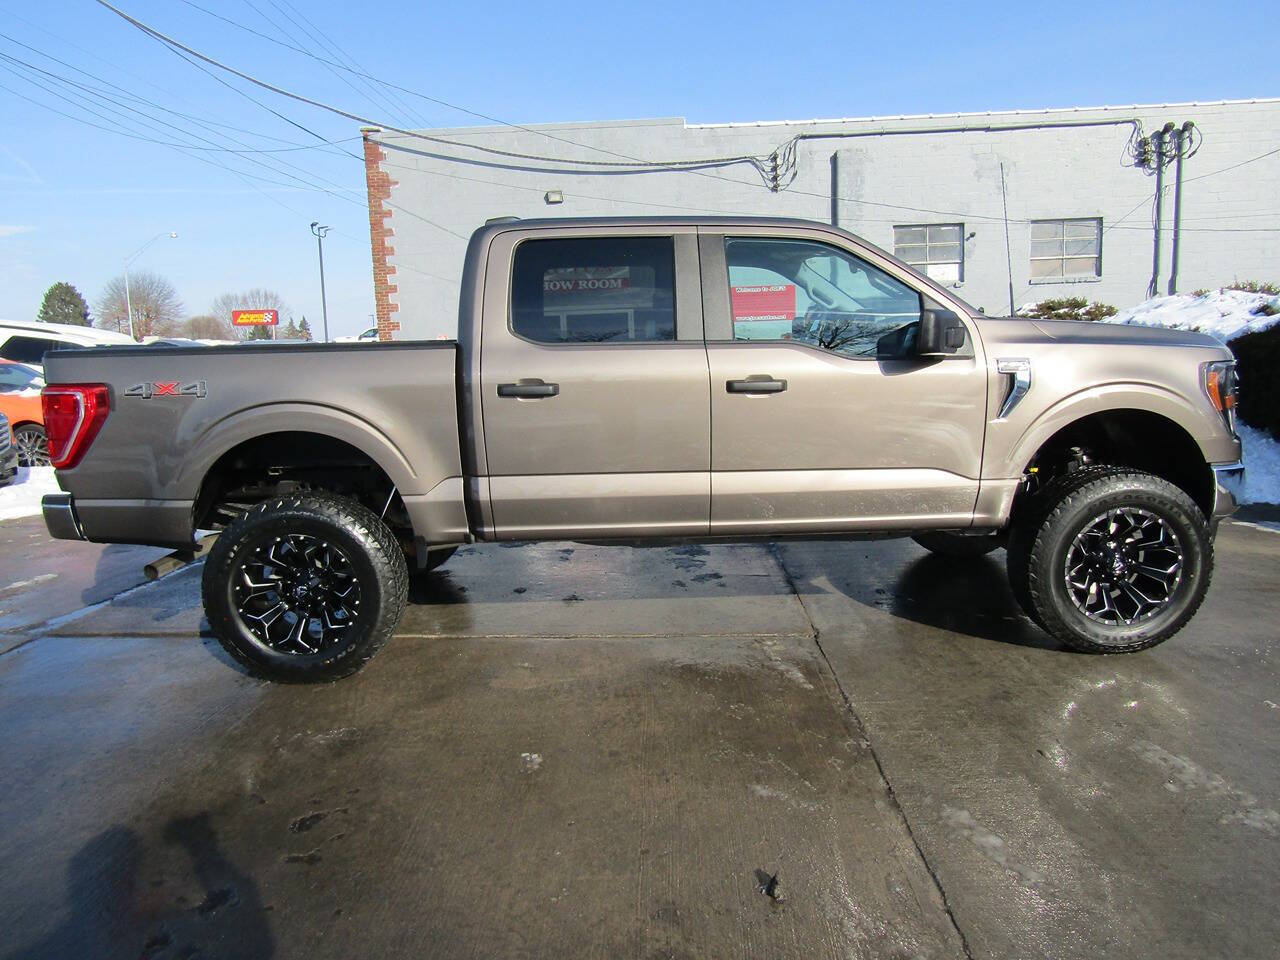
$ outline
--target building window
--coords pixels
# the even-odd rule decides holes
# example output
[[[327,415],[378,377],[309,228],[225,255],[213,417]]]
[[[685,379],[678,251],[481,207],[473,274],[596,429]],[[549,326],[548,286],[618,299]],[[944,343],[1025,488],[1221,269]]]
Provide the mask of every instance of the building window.
[[[964,279],[963,234],[963,224],[931,224],[927,225],[906,225],[894,227],[894,249],[895,255],[937,282],[945,284],[958,284]]]
[[[1100,218],[1078,219],[1040,220],[1031,222],[1030,275],[1032,280],[1042,280],[1101,277],[1101,244],[1102,222]]]
[[[675,339],[673,239],[669,237],[538,239],[525,241],[516,248],[513,266],[511,324],[515,334],[541,343],[590,343],[670,341]]]

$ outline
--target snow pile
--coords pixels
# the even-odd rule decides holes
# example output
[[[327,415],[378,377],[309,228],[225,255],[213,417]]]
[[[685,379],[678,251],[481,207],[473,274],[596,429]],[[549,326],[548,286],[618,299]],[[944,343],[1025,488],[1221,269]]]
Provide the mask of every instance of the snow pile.
[[[1176,295],[1154,298],[1098,322],[1170,328],[1209,334],[1225,343],[1243,334],[1266,329],[1280,322],[1280,297],[1237,290],[1224,289],[1200,295]],[[1274,315],[1265,315],[1268,309],[1275,311]]]
[[[1243,503],[1280,503],[1280,444],[1273,440],[1268,433],[1238,422],[1236,431],[1244,446],[1245,484],[1239,500]]]
[[[41,511],[41,500],[45,494],[61,492],[55,477],[55,470],[51,467],[37,467],[35,468],[19,468],[17,474],[9,484],[0,487],[0,520],[5,520],[39,515]]]

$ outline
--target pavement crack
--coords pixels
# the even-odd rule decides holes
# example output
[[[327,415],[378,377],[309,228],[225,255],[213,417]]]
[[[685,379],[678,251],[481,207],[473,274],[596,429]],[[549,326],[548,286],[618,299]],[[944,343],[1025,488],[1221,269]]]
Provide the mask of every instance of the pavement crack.
[[[823,644],[821,632],[814,620],[790,570],[783,559],[780,547],[777,543],[771,543],[768,548],[779,568],[789,589],[796,598],[807,621],[814,644],[834,682],[847,712],[870,755],[889,798],[920,860],[939,894],[945,914],[958,937],[966,959],[973,960],[974,956],[966,935],[959,924],[954,910],[936,870],[926,855],[870,737],[869,730],[857,711]]]

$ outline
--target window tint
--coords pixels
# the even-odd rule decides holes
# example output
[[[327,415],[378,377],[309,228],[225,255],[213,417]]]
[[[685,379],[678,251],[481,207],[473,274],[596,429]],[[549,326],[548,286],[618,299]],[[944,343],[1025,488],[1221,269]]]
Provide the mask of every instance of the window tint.
[[[29,388],[38,389],[43,385],[43,381],[37,373],[28,367],[11,364],[0,364],[0,392],[10,392],[19,391]]]
[[[1101,218],[1080,219],[1032,221],[1031,225],[1030,250],[1031,279],[1101,276]]]
[[[920,293],[880,269],[834,247],[810,240],[725,238],[734,336],[736,340],[793,340],[850,357],[869,358],[900,355],[910,347],[908,336],[887,337],[921,318]]]
[[[900,225],[894,227],[894,254],[939,283],[955,284],[963,281],[963,224]]]
[[[528,240],[517,246],[514,259],[511,324],[515,334],[544,343],[588,343],[666,341],[675,340],[674,285],[674,245],[671,237],[637,237],[633,238],[591,238]]]
[[[12,336],[0,350],[0,357],[17,362],[38,364],[42,363],[44,354],[50,350],[69,347],[73,345],[50,339],[21,336]]]

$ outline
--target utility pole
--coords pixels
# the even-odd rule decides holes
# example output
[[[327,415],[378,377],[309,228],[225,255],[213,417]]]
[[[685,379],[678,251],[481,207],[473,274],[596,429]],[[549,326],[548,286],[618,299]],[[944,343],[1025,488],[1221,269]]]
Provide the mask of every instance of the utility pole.
[[[1158,294],[1161,250],[1163,206],[1163,170],[1165,162],[1165,143],[1175,129],[1170,121],[1161,130],[1154,133],[1151,138],[1155,147],[1156,179],[1155,196],[1153,256],[1153,270],[1147,293],[1148,297],[1154,297]]]
[[[319,262],[319,272],[322,302],[322,342],[328,343],[327,308],[325,289],[323,255],[323,240],[330,228],[326,225],[319,225],[319,221],[313,221],[310,226],[312,234],[317,237],[317,243]]]
[[[1182,203],[1183,159],[1190,145],[1194,125],[1193,121],[1187,121],[1174,133],[1175,152],[1175,177],[1172,246],[1170,272],[1168,284],[1168,295],[1176,294],[1179,263]]]

